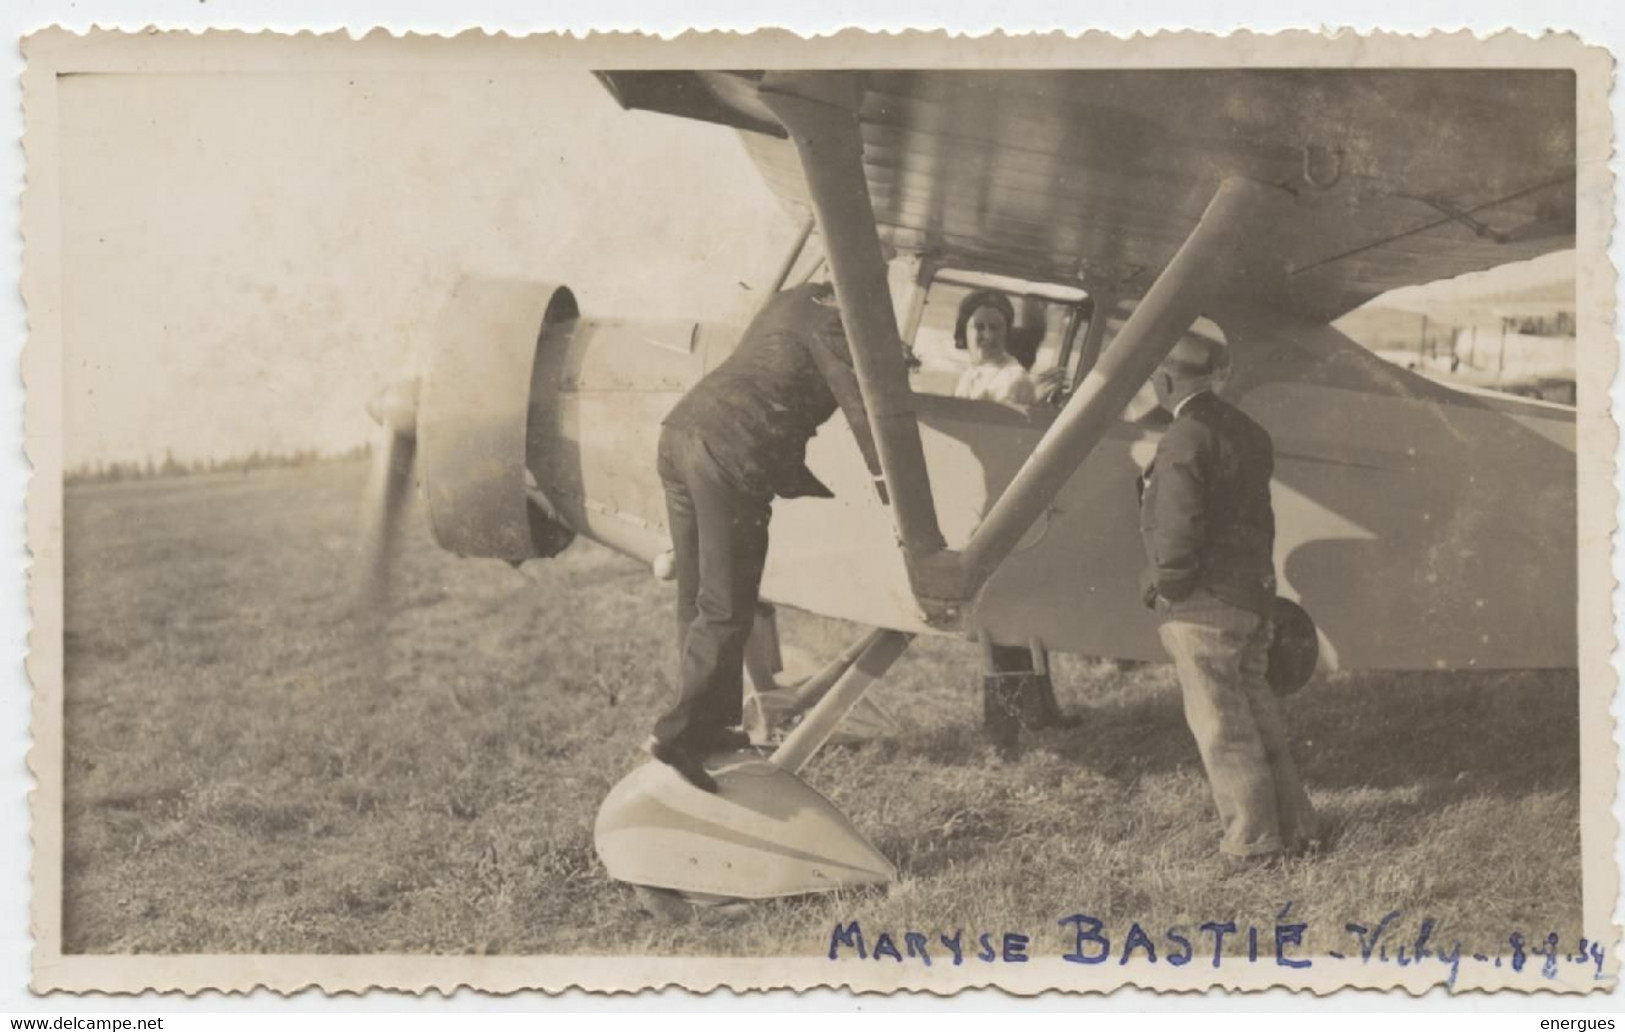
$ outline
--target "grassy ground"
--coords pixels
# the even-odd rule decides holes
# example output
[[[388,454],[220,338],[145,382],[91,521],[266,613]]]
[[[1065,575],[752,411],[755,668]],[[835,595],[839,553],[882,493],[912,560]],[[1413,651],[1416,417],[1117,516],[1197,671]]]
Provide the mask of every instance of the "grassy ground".
[[[860,919],[868,930],[1029,930],[1057,954],[1056,918],[1084,910],[1121,931],[1133,920],[1157,930],[1227,919],[1268,929],[1289,900],[1315,951],[1353,947],[1345,926],[1400,909],[1411,932],[1425,915],[1468,950],[1497,951],[1512,928],[1576,938],[1580,921],[1577,688],[1572,672],[1335,676],[1288,704],[1297,750],[1315,802],[1345,827],[1334,854],[1243,878],[1224,878],[1214,854],[1217,828],[1169,667],[1121,673],[1108,664],[1058,663],[1062,704],[1090,714],[1084,729],[1040,735],[1019,762],[998,764],[980,742],[975,648],[959,641],[920,640],[878,692],[907,728],[896,741],[822,753],[806,773],[900,867],[902,880],[889,894],[787,901],[676,926],[652,919],[597,865],[590,834],[598,801],[629,768],[668,684],[668,591],[642,567],[588,543],[522,570],[440,554],[415,522],[384,644],[369,643],[344,610],[362,466],[355,464],[76,489],[67,494],[66,822],[64,936],[66,952],[810,953],[826,950],[834,921]],[[850,641],[858,629],[786,612],[784,639],[824,653]]]

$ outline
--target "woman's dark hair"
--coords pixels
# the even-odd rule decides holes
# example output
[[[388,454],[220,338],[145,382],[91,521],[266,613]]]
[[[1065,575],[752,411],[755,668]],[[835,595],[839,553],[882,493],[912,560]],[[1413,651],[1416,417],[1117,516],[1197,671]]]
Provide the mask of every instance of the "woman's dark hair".
[[[979,308],[990,307],[1000,312],[1004,318],[1007,332],[1014,331],[1015,313],[1013,304],[1004,294],[991,290],[980,290],[967,295],[959,306],[954,333],[954,342],[957,349],[964,350],[968,348],[967,337],[967,325],[974,312]]]

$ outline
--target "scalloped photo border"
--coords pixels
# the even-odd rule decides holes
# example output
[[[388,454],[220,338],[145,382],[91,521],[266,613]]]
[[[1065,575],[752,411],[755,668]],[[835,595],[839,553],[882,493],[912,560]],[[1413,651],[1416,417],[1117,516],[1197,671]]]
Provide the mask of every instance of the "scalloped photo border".
[[[279,955],[64,955],[61,950],[63,748],[62,319],[64,300],[59,232],[57,77],[81,72],[301,71],[548,63],[582,68],[841,68],[928,67],[948,69],[1286,67],[1336,69],[1427,67],[1567,68],[1577,73],[1579,107],[1577,221],[1579,335],[1594,340],[1614,340],[1615,274],[1606,254],[1613,223],[1613,129],[1608,101],[1615,69],[1607,51],[1555,33],[1538,39],[1507,31],[1482,38],[1467,30],[1422,36],[1348,31],[1210,34],[1188,31],[1122,37],[1101,33],[965,37],[938,31],[877,34],[851,29],[809,39],[784,31],[683,33],[672,40],[626,33],[514,36],[472,30],[451,36],[395,35],[380,27],[364,34],[252,33],[229,30],[72,33],[48,28],[24,39],[23,295],[30,331],[24,355],[27,455],[34,469],[27,505],[32,619],[27,668],[33,685],[32,754],[33,987],[36,992],[177,993],[275,991],[447,993],[464,986],[494,994],[524,990],[624,993],[675,985],[694,992],[840,987],[859,994],[916,991],[944,994],[990,985],[1013,994],[1108,993],[1127,987],[1182,992],[1281,988],[1323,994],[1351,988],[1423,993],[1446,982],[1443,965],[1377,966],[1317,956],[1311,970],[1255,966],[1078,965],[1047,957],[1000,968],[832,965],[823,957]],[[1578,414],[1582,877],[1585,932],[1610,950],[1604,979],[1566,964],[1557,977],[1463,964],[1453,991],[1588,992],[1614,986],[1621,935],[1613,919],[1618,890],[1613,803],[1618,767],[1610,709],[1615,686],[1610,544],[1615,528],[1615,427],[1608,409],[1616,352],[1596,347],[1579,353]],[[1274,929],[1260,929],[1260,938],[1273,946]]]

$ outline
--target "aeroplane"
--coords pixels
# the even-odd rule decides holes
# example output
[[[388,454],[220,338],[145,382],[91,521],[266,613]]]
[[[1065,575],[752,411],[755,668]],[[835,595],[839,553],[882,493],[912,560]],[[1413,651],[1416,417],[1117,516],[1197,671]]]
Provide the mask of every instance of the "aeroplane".
[[[1323,668],[1487,669],[1577,666],[1576,429],[1572,410],[1454,390],[1384,362],[1331,328],[1329,321],[1387,290],[1518,261],[1575,244],[1575,79],[1565,71],[1403,70],[1044,71],[604,71],[598,77],[623,108],[697,120],[736,131],[765,181],[804,223],[773,284],[826,275],[832,280],[883,466],[884,492],[876,491],[848,429],[835,419],[812,441],[807,461],[836,499],[776,501],[762,598],[873,628],[797,691],[807,712],[775,753],[714,756],[720,795],[701,794],[655,763],[634,771],[606,799],[595,830],[599,853],[612,877],[696,904],[889,883],[893,866],[798,773],[917,634],[955,635],[1093,656],[1160,659],[1153,618],[1140,607],[1135,479],[1162,431],[1143,394],[1149,374],[1187,332],[1223,340],[1230,371],[1221,392],[1269,430],[1274,440],[1279,590],[1312,614]],[[579,534],[651,564],[670,546],[654,454],[663,414],[737,343],[740,326],[608,318],[564,284],[466,279],[448,301],[427,375],[374,399],[389,444],[379,452],[369,541],[374,583],[385,577],[397,512],[416,478],[437,543],[460,555],[519,561],[554,555]],[[1059,402],[1024,409],[945,396],[921,354],[965,289],[992,284],[1018,300],[1042,361],[1065,371]]]
[[[1577,403],[1578,375],[1574,319],[1576,304],[1576,272],[1573,254],[1560,252],[1543,261],[1499,269],[1433,286],[1412,289],[1385,296],[1337,320],[1337,327],[1387,360],[1458,389],[1492,390],[1573,406]]]

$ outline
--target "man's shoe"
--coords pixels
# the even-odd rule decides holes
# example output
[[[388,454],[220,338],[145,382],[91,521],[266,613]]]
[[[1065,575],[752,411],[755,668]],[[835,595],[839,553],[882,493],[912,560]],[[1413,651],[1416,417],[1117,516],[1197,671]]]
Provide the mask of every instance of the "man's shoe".
[[[1226,875],[1238,875],[1261,872],[1277,869],[1282,865],[1285,855],[1279,850],[1265,853],[1242,856],[1222,854]]]
[[[698,789],[713,794],[718,792],[718,784],[705,768],[699,757],[678,745],[667,743],[651,737],[647,745],[647,750],[654,759],[671,768],[685,780]]]
[[[699,737],[698,749],[706,753],[723,752],[731,752],[750,748],[752,743],[749,734],[740,728],[724,727],[707,732]]]

